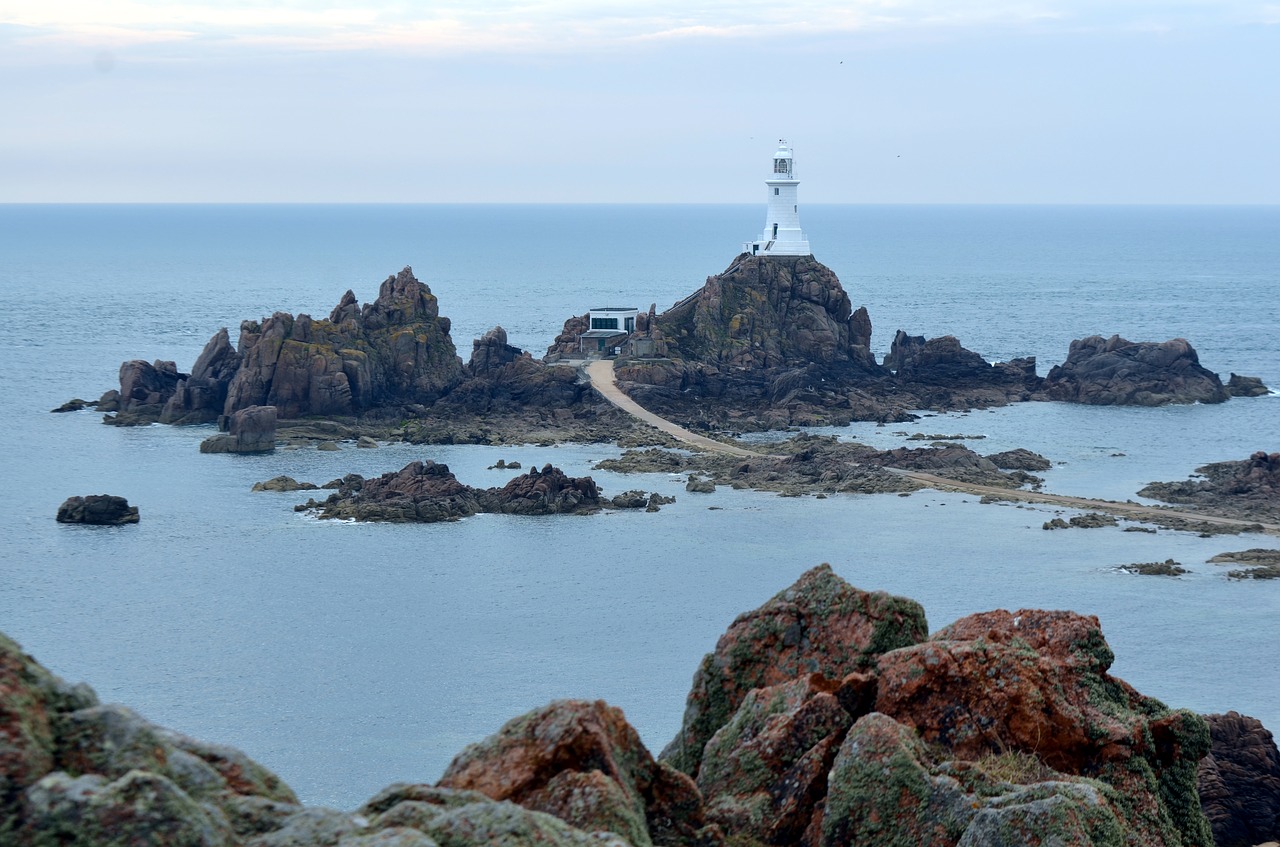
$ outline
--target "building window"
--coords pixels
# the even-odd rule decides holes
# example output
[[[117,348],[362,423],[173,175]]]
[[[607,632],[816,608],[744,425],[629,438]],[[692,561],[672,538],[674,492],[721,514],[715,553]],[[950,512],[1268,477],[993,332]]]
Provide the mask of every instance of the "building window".
[[[591,330],[597,330],[601,329],[610,330],[614,330],[618,329],[618,318],[591,318]]]
[[[778,196],[780,191],[779,188],[775,187],[774,192],[775,196]]]
[[[626,317],[624,323],[624,330],[628,332],[633,332],[635,329],[635,317]]]
[[[778,174],[783,174],[790,175],[790,161],[786,159],[775,159],[775,163],[774,172]]]

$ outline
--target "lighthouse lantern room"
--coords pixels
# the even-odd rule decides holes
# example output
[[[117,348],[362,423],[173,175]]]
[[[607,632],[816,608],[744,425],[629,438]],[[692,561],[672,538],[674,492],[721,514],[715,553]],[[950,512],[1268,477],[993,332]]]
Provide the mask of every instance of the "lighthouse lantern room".
[[[811,255],[809,243],[799,224],[797,190],[799,184],[794,174],[794,160],[792,149],[782,138],[772,160],[772,171],[766,181],[768,192],[768,204],[765,228],[759,240],[744,243],[744,251],[753,255],[778,256],[804,256]]]

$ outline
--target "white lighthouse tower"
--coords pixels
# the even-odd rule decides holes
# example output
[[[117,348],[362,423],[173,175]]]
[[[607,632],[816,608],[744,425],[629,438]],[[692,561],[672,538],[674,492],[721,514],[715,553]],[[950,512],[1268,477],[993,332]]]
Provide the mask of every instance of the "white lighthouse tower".
[[[768,191],[768,207],[765,228],[759,240],[744,244],[744,251],[753,255],[774,256],[811,256],[810,244],[799,226],[797,190],[799,183],[794,174],[794,160],[792,151],[785,139],[781,139],[772,160],[772,172],[766,180]]]

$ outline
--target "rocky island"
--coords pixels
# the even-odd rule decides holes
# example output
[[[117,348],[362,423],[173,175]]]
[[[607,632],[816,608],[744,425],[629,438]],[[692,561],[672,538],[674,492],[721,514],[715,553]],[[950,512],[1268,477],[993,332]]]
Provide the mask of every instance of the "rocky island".
[[[872,323],[866,308],[855,309],[835,273],[809,256],[742,256],[671,309],[640,314],[616,369],[620,388],[646,408],[698,429],[756,430],[869,421],[911,421],[919,410],[961,410],[1034,400],[1143,405],[1224,401],[1231,396],[1257,396],[1267,391],[1258,380],[1234,375],[1230,390],[1200,364],[1194,349],[1183,339],[1154,343],[1092,337],[1072,342],[1067,361],[1040,378],[1033,357],[991,364],[950,336],[928,339],[898,330],[882,363],[871,352]],[[578,336],[587,329],[586,316],[571,317],[541,361],[509,344],[501,326],[474,340],[470,361],[462,363],[435,295],[407,268],[383,281],[376,299],[361,306],[349,290],[326,319],[283,313],[243,323],[234,349],[226,328],[214,334],[187,374],[168,361],[131,360],[120,367],[120,384],[93,404],[115,424],[220,422],[226,432],[234,414],[256,407],[273,407],[280,422],[336,420],[350,433],[420,442],[487,443],[571,440],[666,442],[600,399],[573,364],[582,363]],[[59,412],[82,408],[81,401],[65,404]]]
[[[455,757],[437,784],[391,784],[354,812],[304,806],[278,777],[240,751],[160,728],[123,706],[101,704],[89,686],[66,684],[0,635],[0,842],[15,847],[113,847],[143,843],[203,847],[667,847],[847,847],[1055,845],[1059,847],[1238,847],[1280,837],[1280,757],[1272,737],[1256,720],[1236,713],[1202,716],[1148,698],[1108,673],[1113,657],[1095,617],[1060,611],[993,611],[965,617],[929,635],[924,610],[912,600],[850,587],[823,564],[759,608],[738,617],[696,669],[680,732],[655,759],[620,710],[601,701],[557,701],[513,720]]]

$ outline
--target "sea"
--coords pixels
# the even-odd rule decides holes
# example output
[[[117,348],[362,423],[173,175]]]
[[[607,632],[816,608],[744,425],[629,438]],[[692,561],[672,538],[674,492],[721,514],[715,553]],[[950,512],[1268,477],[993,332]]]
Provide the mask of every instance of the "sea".
[[[1097,616],[1117,657],[1111,672],[1174,707],[1252,714],[1280,731],[1280,581],[1229,580],[1215,553],[1280,545],[1277,536],[1041,529],[1064,508],[982,503],[970,495],[924,491],[907,496],[788,497],[727,489],[690,495],[677,475],[621,475],[592,469],[621,450],[606,444],[285,449],[259,456],[203,455],[196,449],[210,427],[104,427],[95,411],[51,415],[52,407],[115,387],[122,360],[173,360],[185,371],[215,331],[280,311],[325,317],[347,289],[369,302],[383,279],[407,265],[434,291],[464,359],[474,338],[501,324],[512,343],[541,355],[568,317],[602,305],[668,308],[724,269],[762,226],[763,205],[0,205],[0,293],[11,317],[1,336],[0,456],[6,482],[0,494],[0,629],[55,672],[172,729],[239,748],[281,775],[306,802],[350,810],[392,781],[435,782],[454,755],[516,716],[558,698],[601,699],[621,708],[655,754],[677,732],[694,669],[737,614],[756,607],[822,561],[855,586],[909,596],[924,605],[932,629],[985,609],[1051,608]],[[1189,339],[1207,368],[1280,382],[1280,207],[810,205],[800,214],[817,259],[835,270],[854,303],[870,310],[874,352],[884,355],[896,330],[930,337],[951,334],[990,360],[1036,355],[1041,374],[1065,359],[1070,340],[1094,334],[1141,340]],[[1024,446],[1048,456],[1047,491],[1126,500],[1149,481],[1187,479],[1199,465],[1280,449],[1280,396],[1210,405],[1109,409],[1046,402],[826,431],[881,447],[902,446],[911,433],[985,436],[964,442],[984,453]],[[677,497],[659,512],[540,518],[483,515],[453,523],[409,526],[324,522],[293,511],[308,494],[251,493],[252,483],[282,474],[319,484],[347,473],[381,474],[418,459],[444,462],[468,485],[500,485],[518,471],[489,469],[500,459],[592,475],[608,493],[639,487]],[[114,529],[58,525],[53,515],[68,495],[119,494],[141,509],[141,523]],[[1129,575],[1117,566],[1173,558],[1190,571],[1178,578]]]

